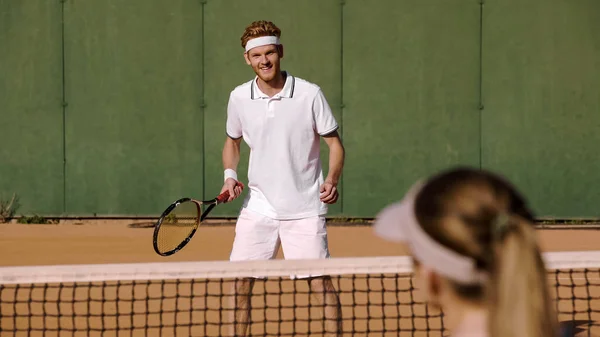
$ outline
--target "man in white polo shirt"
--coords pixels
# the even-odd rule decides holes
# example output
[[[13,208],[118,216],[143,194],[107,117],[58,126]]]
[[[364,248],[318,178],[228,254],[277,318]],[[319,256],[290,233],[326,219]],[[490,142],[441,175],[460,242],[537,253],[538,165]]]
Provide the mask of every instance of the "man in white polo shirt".
[[[231,261],[250,260],[266,260],[274,258],[281,244],[286,259],[312,259],[329,258],[325,217],[327,205],[335,203],[338,198],[337,184],[341,175],[344,161],[344,149],[337,131],[338,125],[321,89],[316,85],[280,69],[280,60],[283,56],[283,46],[278,42],[282,32],[272,22],[256,21],[247,27],[241,39],[245,61],[254,70],[256,78],[238,86],[231,92],[228,103],[226,128],[227,136],[223,151],[223,161],[225,172],[225,181],[222,191],[229,190],[232,200],[238,197],[242,191],[236,184],[242,137],[251,150],[248,173],[248,194],[244,201],[236,226],[235,237],[230,257]],[[325,305],[326,326],[328,331],[336,335],[341,334],[341,315],[337,293],[329,277],[316,275],[297,275],[308,280],[311,288]],[[255,279],[246,279],[236,283],[236,317],[235,336],[242,336],[246,334],[249,309],[249,299]],[[323,177],[320,158],[320,136],[324,139],[329,149],[329,168],[327,176]]]

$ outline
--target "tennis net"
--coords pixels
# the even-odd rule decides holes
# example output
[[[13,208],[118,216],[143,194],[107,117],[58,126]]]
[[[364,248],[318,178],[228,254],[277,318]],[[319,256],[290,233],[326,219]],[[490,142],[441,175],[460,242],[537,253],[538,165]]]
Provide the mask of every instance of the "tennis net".
[[[232,326],[236,323],[233,286],[236,279],[257,276],[252,294],[248,336],[325,336],[330,328],[337,326],[333,316],[324,314],[332,307],[338,308],[344,336],[441,336],[446,334],[443,315],[424,304],[413,278],[411,260],[406,257],[365,257],[361,258],[337,258],[313,261],[291,260],[275,260],[263,262],[182,262],[8,267],[0,268],[0,336],[231,336]],[[598,335],[600,328],[600,251],[548,253],[544,255],[548,268],[548,275],[562,325],[568,335]],[[339,306],[331,305],[326,309],[315,290],[304,280],[289,276],[330,275],[339,299]]]

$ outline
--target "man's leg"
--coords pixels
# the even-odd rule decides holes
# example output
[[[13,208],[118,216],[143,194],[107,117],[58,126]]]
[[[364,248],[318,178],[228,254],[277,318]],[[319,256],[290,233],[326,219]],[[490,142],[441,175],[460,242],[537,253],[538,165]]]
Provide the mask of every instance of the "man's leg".
[[[230,261],[270,260],[276,255],[279,247],[278,222],[243,208],[236,224],[234,241],[230,257]],[[232,288],[234,295],[231,302],[233,308],[232,335],[238,337],[246,335],[248,328],[249,319],[251,314],[251,295],[256,278],[242,278],[236,280]],[[257,278],[262,275],[256,275]]]
[[[324,216],[316,216],[303,219],[281,221],[280,230],[281,245],[286,259],[325,259],[330,257],[328,246],[327,234],[325,220]],[[315,297],[323,307],[326,332],[328,336],[342,336],[342,323],[341,308],[337,292],[334,287],[330,277],[323,275],[314,275],[310,278],[306,275],[293,275],[293,277],[307,279],[309,283],[311,290]]]
[[[323,308],[325,323],[325,331],[327,336],[342,336],[342,319],[341,306],[337,292],[330,277],[328,276],[321,276],[323,277],[310,278],[308,281],[310,286],[311,292],[315,298]]]
[[[234,318],[233,329],[234,327],[233,336],[246,336],[249,320],[250,322],[251,310],[251,297],[252,289],[254,285],[255,279],[251,278],[236,279],[235,286]]]

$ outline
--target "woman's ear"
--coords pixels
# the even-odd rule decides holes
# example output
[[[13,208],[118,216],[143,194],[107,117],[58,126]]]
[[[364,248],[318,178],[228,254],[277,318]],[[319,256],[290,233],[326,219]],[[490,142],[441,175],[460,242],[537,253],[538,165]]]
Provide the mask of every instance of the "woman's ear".
[[[440,298],[442,286],[442,281],[439,275],[429,268],[421,265],[416,268],[416,272],[418,285],[417,286],[419,291],[420,291],[428,305],[431,305],[438,308],[440,307]]]

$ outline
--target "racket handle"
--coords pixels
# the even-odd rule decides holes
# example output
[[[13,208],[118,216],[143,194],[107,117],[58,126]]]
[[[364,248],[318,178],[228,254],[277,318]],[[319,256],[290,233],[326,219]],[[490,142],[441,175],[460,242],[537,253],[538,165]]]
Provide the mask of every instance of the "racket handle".
[[[222,193],[216,198],[218,203],[226,203],[230,195],[229,196],[229,191],[225,191]],[[236,187],[241,187],[243,190],[244,186],[243,183],[239,182],[237,182]]]

